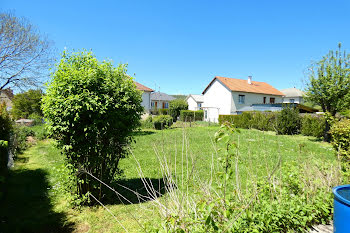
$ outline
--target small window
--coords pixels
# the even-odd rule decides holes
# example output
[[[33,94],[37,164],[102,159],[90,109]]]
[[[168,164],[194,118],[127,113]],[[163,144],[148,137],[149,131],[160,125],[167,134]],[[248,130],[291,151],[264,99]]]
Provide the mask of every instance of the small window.
[[[199,102],[197,105],[198,108],[201,108],[202,106],[201,102],[200,104]]]
[[[238,100],[239,104],[244,104],[245,102],[245,95],[239,95],[239,102]]]
[[[204,113],[205,114],[204,118],[207,119],[208,115],[207,117],[207,110],[205,110]]]
[[[270,104],[274,104],[275,102],[275,98],[270,98]]]
[[[263,103],[266,104],[266,97],[263,97]]]
[[[169,108],[169,103],[167,102],[165,103],[164,104],[164,108],[167,109]]]
[[[294,103],[295,101],[295,99],[290,99],[289,101],[290,103]]]
[[[151,107],[154,108],[154,104],[155,106],[154,102],[151,102]]]

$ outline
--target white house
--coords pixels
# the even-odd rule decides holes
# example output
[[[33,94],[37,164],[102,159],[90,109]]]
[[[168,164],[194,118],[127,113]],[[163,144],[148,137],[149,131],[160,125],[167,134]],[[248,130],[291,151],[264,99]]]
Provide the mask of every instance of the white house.
[[[204,99],[203,95],[195,95],[191,94],[187,96],[186,99],[185,99],[188,104],[188,110],[196,111],[201,109],[202,105],[204,101]]]
[[[304,100],[303,98],[304,94],[304,92],[294,87],[292,88],[291,88],[280,90],[284,95],[283,99],[283,103],[296,103],[303,104]]]
[[[281,103],[284,94],[267,83],[263,82],[252,81],[252,77],[248,75],[248,80],[237,79],[224,77],[216,76],[203,91],[204,102],[202,108],[204,111],[204,117],[206,121],[218,122],[218,116],[220,115],[237,114],[237,110],[246,106],[250,106],[253,104],[266,104]]]
[[[135,81],[134,81],[136,85],[137,90],[143,91],[142,92],[142,101],[141,105],[144,107],[146,115],[147,114],[149,114],[151,107],[151,94],[154,90],[151,89]]]

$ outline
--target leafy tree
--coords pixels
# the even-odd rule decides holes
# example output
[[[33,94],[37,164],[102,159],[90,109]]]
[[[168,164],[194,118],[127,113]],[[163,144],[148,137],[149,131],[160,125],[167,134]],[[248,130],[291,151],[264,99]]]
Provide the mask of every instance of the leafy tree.
[[[324,112],[329,112],[333,117],[339,111],[349,106],[350,102],[350,55],[341,49],[341,44],[339,44],[337,52],[331,51],[318,62],[312,65],[310,69],[309,82],[308,80],[307,86],[306,99],[320,106]],[[324,135],[324,140],[329,141],[329,136],[328,132],[330,128],[328,120],[326,123]]]
[[[81,196],[90,192],[98,198],[102,198],[102,190],[101,183],[96,182],[84,170],[90,173],[101,180],[108,183],[114,180],[116,175],[120,174],[119,161],[127,155],[127,147],[133,141],[132,131],[138,127],[142,111],[141,100],[142,102],[141,92],[137,90],[132,78],[126,75],[126,65],[120,65],[116,68],[108,61],[99,62],[91,52],[85,52],[69,53],[65,51],[52,76],[52,80],[48,86],[47,93],[43,100],[43,112],[48,121],[48,129],[52,137],[56,139],[66,157],[69,164],[74,168],[73,172],[80,171],[77,176],[78,180],[77,189],[79,195]]]
[[[48,65],[52,62],[51,51],[51,43],[43,36],[39,33],[37,29],[24,18],[20,18],[8,13],[0,13],[0,91],[6,87],[12,87],[25,88],[41,85],[40,79],[47,76]]]
[[[42,101],[43,94],[42,90],[28,90],[28,91],[21,93],[15,95],[13,99],[13,106],[11,111],[12,115],[15,119],[23,118],[27,118],[31,115],[35,115],[42,116],[41,103],[41,99]]]
[[[170,114],[175,122],[180,115],[180,111],[183,110],[187,110],[188,108],[188,103],[183,99],[177,99],[170,101],[169,106]]]

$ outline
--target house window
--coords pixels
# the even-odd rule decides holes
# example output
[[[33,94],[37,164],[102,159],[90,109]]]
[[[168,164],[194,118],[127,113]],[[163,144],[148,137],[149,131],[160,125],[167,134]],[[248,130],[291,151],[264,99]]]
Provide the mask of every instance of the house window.
[[[266,104],[266,97],[263,97],[263,103]]]
[[[206,115],[208,114],[206,109],[204,112],[204,117],[206,120],[208,116]]]
[[[274,104],[275,102],[275,98],[270,98],[270,104]]]
[[[239,95],[239,104],[244,104],[245,102],[245,95]]]
[[[169,104],[170,103],[167,102],[163,103],[163,107],[164,109],[168,109],[169,108]]]
[[[202,104],[200,103],[197,104],[198,109],[200,109],[202,106]]]
[[[295,99],[290,99],[289,101],[290,103],[294,103],[295,101]]]
[[[151,102],[151,108],[154,108],[154,104],[155,106],[154,102]]]

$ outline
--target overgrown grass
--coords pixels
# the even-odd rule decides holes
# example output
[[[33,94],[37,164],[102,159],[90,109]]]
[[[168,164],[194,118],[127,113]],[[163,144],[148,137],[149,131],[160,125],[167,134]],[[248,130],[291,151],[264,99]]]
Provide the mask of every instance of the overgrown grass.
[[[122,225],[130,232],[144,231],[143,226],[147,222],[152,225],[157,224],[162,220],[157,207],[151,200],[138,204],[131,204],[123,205],[116,195],[114,203],[104,203],[109,210],[115,215],[116,219],[112,216],[101,206],[89,207],[83,207],[79,209],[72,209],[64,195],[57,191],[60,184],[56,171],[63,163],[63,158],[50,140],[38,142],[35,146],[28,149],[16,162],[14,172],[32,171],[40,173],[44,182],[34,178],[29,180],[25,179],[19,184],[17,178],[9,179],[9,185],[8,194],[5,200],[6,206],[1,209],[2,217],[12,216],[16,213],[23,213],[28,211],[28,206],[20,202],[16,210],[11,210],[9,203],[15,203],[18,199],[28,203],[28,197],[25,192],[17,193],[16,185],[31,187],[41,193],[41,197],[45,202],[29,200],[40,208],[50,210],[50,217],[58,214],[59,218],[51,218],[61,226],[65,225],[73,228],[78,232],[125,232]],[[164,174],[160,165],[166,159],[167,165],[174,175],[179,190],[192,189],[196,182],[213,179],[221,168],[217,159],[223,151],[223,146],[217,146],[214,142],[214,135],[218,127],[204,127],[176,128],[161,131],[149,130],[135,133],[136,142],[132,147],[132,155],[128,158],[121,161],[120,166],[125,172],[121,178],[120,183],[143,194],[147,194],[140,177],[135,158],[142,169],[144,177],[151,179],[154,187],[163,182]],[[337,166],[337,161],[333,150],[329,144],[321,142],[317,142],[314,138],[302,136],[277,136],[271,132],[263,132],[255,130],[241,130],[241,134],[235,134],[235,140],[238,146],[240,178],[243,188],[256,178],[267,176],[281,157],[283,163],[292,161],[302,163],[309,161],[318,161]],[[30,224],[25,220],[31,214],[18,216],[16,222],[7,222],[20,228]],[[50,218],[40,211],[36,214],[49,220],[42,221],[41,227],[36,228],[35,223],[30,227],[38,231],[50,225]],[[117,185],[117,190],[133,202],[138,203],[134,195]],[[169,202],[169,194],[165,193],[160,202]],[[192,175],[191,183],[186,179]],[[12,215],[6,214],[10,211]]]

